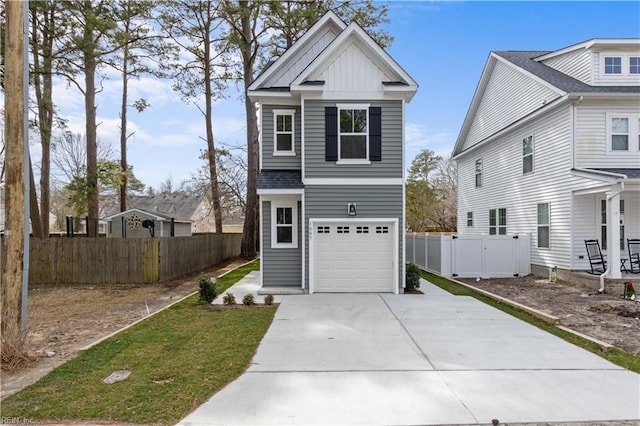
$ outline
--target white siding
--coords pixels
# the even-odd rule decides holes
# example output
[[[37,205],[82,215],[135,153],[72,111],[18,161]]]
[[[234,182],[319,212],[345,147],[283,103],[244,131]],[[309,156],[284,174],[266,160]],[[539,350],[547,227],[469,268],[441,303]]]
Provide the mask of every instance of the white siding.
[[[382,81],[392,81],[400,79],[390,70],[381,68],[383,62],[379,60],[380,66],[369,58],[377,56],[371,52],[365,52],[359,43],[355,42],[355,37],[352,37],[344,46],[340,52],[335,55],[335,59],[325,64],[311,74],[309,80],[322,80],[326,82],[324,88],[324,92],[356,92],[361,93],[368,92],[381,93],[384,89]]]
[[[507,233],[531,233],[531,262],[535,264],[568,268],[571,250],[571,190],[583,180],[571,176],[571,153],[570,107],[565,107],[536,121],[527,127],[508,134],[478,151],[462,158],[459,162],[458,230],[459,234],[489,234],[489,209],[507,208]],[[537,203],[550,202],[551,249],[537,249]],[[534,173],[522,175],[522,139],[534,134]],[[475,160],[483,158],[483,186],[475,189]],[[470,211],[474,212],[474,228],[466,227],[466,214]]]
[[[512,67],[498,61],[495,66],[469,130],[463,149],[465,150],[516,121],[538,109],[547,103],[559,97],[557,93],[523,74]]]
[[[640,106],[637,99],[628,101],[607,101],[606,105],[592,101],[579,104],[576,108],[576,167],[583,168],[640,168],[640,152],[638,148],[638,135],[630,135],[630,151],[610,151],[608,147],[607,134],[607,113],[624,114],[640,114]]]
[[[589,51],[584,49],[581,49],[572,51],[560,56],[554,57],[544,61],[542,63],[581,81],[587,84],[591,84],[592,79],[591,70],[591,55]]]
[[[265,81],[261,86],[266,87],[288,87],[292,81],[336,38],[340,31],[337,27],[333,27],[328,28],[324,28],[307,41],[306,45],[299,48],[296,53],[287,62],[280,64],[281,73],[276,73],[270,78]]]
[[[593,85],[597,86],[601,85],[618,86],[640,85],[640,75],[628,75],[628,55],[640,56],[640,50],[637,48],[628,48],[626,49],[616,49],[615,51],[601,52],[593,52],[592,73],[594,77],[593,81]],[[623,75],[605,75],[603,67],[604,56],[622,56],[622,61]]]

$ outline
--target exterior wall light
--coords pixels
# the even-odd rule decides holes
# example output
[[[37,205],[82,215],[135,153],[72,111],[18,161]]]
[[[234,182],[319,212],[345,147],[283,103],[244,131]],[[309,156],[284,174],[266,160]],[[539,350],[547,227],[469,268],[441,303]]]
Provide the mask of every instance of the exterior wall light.
[[[357,214],[356,207],[357,207],[356,203],[348,203],[348,216],[356,216]]]

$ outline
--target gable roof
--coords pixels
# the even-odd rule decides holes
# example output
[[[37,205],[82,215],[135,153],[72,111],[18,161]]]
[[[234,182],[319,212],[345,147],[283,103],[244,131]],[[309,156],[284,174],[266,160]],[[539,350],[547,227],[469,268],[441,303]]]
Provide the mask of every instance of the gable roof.
[[[578,93],[582,94],[595,93],[640,93],[640,86],[593,86],[585,83],[559,71],[535,59],[550,53],[545,51],[495,51],[494,53],[527,72],[541,79],[562,91],[566,93]]]
[[[462,152],[469,131],[479,107],[488,83],[491,78],[496,63],[503,62],[519,72],[555,91],[559,97],[582,96],[606,94],[613,95],[629,95],[640,94],[640,86],[612,86],[604,85],[592,86],[547,65],[542,61],[556,55],[578,49],[599,46],[620,45],[638,45],[640,39],[593,39],[555,51],[494,51],[490,53],[480,78],[452,153],[454,157]],[[552,106],[553,101],[541,107],[537,113]]]
[[[191,218],[202,201],[203,196],[187,195],[156,195],[152,196],[127,196],[127,205],[131,210],[135,209],[143,211],[148,214],[157,216],[159,218],[174,218],[178,220],[191,220]],[[112,205],[105,208],[105,215],[107,219],[120,213],[118,204],[115,201]]]
[[[172,216],[151,212],[141,209],[136,208],[132,208],[123,212],[119,212],[108,216],[102,220],[108,221],[112,220],[118,217],[126,216],[132,213],[138,213],[146,215],[151,217],[158,221],[170,221],[173,217],[174,222],[181,223],[189,223],[192,221],[189,219],[177,219]]]
[[[312,40],[314,35],[321,31],[328,31],[335,29],[336,34],[346,28],[346,24],[334,13],[329,11],[308,30],[279,58],[270,60],[258,76],[251,84],[248,89],[250,91],[270,89],[274,87],[265,84],[269,78],[272,78],[275,74],[284,72],[284,68],[296,59],[305,60],[299,57],[305,54],[305,50]],[[308,64],[312,58],[308,58],[305,62]]]
[[[396,94],[409,102],[417,90],[418,85],[408,73],[366,32],[357,23],[353,22],[347,26],[332,12],[328,12],[313,26],[287,51],[258,76],[249,88],[249,96],[257,100],[263,96],[270,97],[292,97],[299,92],[321,92],[326,89],[325,83],[330,84],[327,78],[319,79],[319,75],[336,61],[338,56],[351,46],[357,46],[356,52],[378,68],[380,80],[377,84],[379,92]]]

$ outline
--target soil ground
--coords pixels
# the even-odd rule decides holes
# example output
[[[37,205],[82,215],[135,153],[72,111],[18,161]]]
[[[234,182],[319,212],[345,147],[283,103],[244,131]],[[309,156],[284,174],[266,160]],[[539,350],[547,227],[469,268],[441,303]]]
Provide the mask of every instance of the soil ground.
[[[527,276],[528,277],[497,279],[462,279],[458,280],[559,318],[561,325],[596,339],[615,346],[629,353],[640,356],[640,301],[640,292],[638,280],[632,280],[639,296],[635,301],[623,299],[622,294],[617,292],[598,295],[597,291],[562,281],[554,282],[539,277]]]
[[[199,290],[196,281],[201,272],[216,277],[245,263],[243,259],[235,259],[217,265],[208,269],[170,282],[155,284],[125,284],[30,286],[28,301],[28,343],[34,362],[21,368],[10,371],[2,371],[0,391],[0,399],[16,392],[34,382],[58,366],[80,354],[87,346]],[[53,356],[47,356],[48,351],[54,352]]]

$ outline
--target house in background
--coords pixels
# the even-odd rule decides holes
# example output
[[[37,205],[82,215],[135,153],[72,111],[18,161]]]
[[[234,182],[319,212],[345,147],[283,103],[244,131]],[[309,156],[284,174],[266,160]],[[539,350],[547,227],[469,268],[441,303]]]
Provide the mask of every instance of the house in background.
[[[103,218],[107,223],[107,230],[106,234],[108,238],[142,238],[169,237],[188,236],[192,235],[191,229],[192,225],[191,221],[176,219],[172,217],[158,213],[153,213],[139,209],[131,209]]]
[[[257,189],[260,199],[261,279],[264,293],[275,289],[311,292],[401,292],[404,286],[404,126],[405,104],[411,100],[417,89],[417,83],[356,23],[347,25],[330,11],[324,16],[250,85],[248,95],[259,104],[260,148],[261,158]]]
[[[127,208],[143,211],[148,215],[169,220],[173,218],[180,223],[190,222],[190,230],[188,234],[216,232],[214,216],[211,204],[206,196],[178,194],[169,195],[139,196],[127,196]],[[243,218],[236,215],[227,215],[223,220],[223,232],[241,233],[243,228]],[[113,218],[120,213],[118,200],[114,198],[103,202],[103,216]]]
[[[640,238],[640,39],[593,39],[555,51],[498,51],[490,53],[454,149],[453,156],[458,164],[458,233],[463,234],[531,234],[531,252],[532,272],[544,275],[553,266],[566,270],[589,270],[585,240],[598,239],[608,260],[610,278],[620,278],[621,258],[627,257],[626,238]]]

